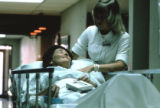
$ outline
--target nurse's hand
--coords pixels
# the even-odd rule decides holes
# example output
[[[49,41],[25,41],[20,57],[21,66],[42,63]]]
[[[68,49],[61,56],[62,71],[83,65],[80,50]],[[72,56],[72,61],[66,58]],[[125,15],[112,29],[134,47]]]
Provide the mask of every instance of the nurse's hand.
[[[91,66],[88,66],[84,68],[79,69],[78,71],[89,73],[94,70],[94,65],[89,65]]]

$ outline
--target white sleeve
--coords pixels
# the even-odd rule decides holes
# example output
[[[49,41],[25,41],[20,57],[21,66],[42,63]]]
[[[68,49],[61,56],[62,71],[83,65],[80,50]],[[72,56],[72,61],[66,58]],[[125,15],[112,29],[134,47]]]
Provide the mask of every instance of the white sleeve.
[[[128,33],[127,33],[123,34],[123,35],[120,40],[119,42],[119,46],[116,57],[116,62],[117,60],[121,60],[126,64],[128,64],[128,59],[129,49],[130,37]]]
[[[80,36],[75,44],[72,48],[72,51],[80,56],[85,57],[86,55],[88,44],[88,27]]]

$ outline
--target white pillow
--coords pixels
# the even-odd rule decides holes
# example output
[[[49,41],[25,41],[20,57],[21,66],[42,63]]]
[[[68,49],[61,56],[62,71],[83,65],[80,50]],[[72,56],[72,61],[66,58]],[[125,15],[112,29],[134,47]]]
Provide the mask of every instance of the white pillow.
[[[75,70],[83,68],[90,65],[95,64],[93,63],[95,62],[90,59],[85,58],[81,59],[73,60],[72,61],[71,69],[75,69]]]
[[[77,69],[75,70],[83,68],[90,65],[94,64],[94,62],[90,59],[84,58],[82,59],[72,60],[72,64],[70,68],[73,69]],[[29,69],[40,68],[44,67],[42,66],[43,62],[41,61],[34,61],[36,62],[32,62],[28,64],[19,66],[16,70],[25,69]]]
[[[28,69],[42,68],[42,61],[34,61],[36,62],[32,62],[28,64],[22,65],[15,69],[15,70]]]

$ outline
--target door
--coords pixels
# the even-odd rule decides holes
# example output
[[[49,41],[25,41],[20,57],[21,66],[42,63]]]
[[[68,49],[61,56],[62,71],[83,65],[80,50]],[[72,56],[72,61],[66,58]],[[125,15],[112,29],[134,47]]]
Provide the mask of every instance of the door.
[[[4,64],[3,66],[4,60],[3,61],[4,57],[4,51],[0,50],[0,95],[4,94],[3,93],[3,68]]]
[[[10,77],[10,75],[9,71],[11,67],[11,58],[12,46],[6,45],[0,45],[0,96],[3,97],[9,96],[8,95],[8,90],[10,85],[9,81]]]

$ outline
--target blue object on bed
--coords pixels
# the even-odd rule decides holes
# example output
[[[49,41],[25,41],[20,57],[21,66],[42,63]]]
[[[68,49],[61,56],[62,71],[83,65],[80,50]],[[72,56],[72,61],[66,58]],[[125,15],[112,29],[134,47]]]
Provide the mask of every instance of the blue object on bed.
[[[63,99],[57,98],[51,98],[51,102],[49,103],[54,104],[63,104]],[[44,102],[47,103],[48,103],[48,96],[44,96]]]

